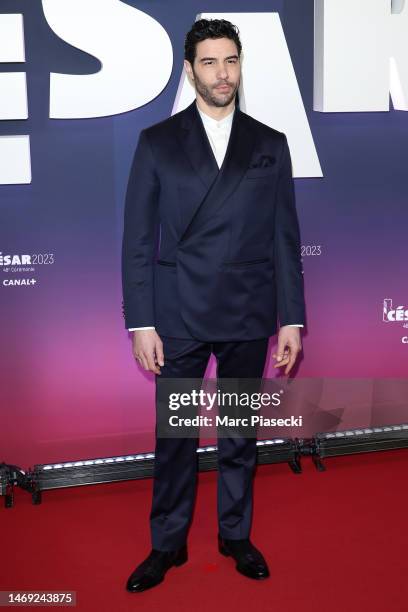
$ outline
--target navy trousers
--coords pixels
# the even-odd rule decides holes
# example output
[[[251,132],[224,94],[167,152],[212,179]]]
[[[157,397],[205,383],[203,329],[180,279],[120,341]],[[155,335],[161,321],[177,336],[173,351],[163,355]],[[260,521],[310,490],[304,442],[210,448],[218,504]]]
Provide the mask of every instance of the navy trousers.
[[[156,425],[154,476],[153,494],[150,518],[152,548],[166,551],[177,549],[186,543],[188,531],[191,522],[196,492],[198,438],[172,438],[158,437]],[[211,353],[215,355],[217,363],[217,380],[224,378],[240,378],[262,379],[265,365],[269,338],[244,341],[205,343],[194,339],[184,339],[161,336],[164,347],[164,365],[161,369],[161,375],[156,375],[156,410],[158,409],[157,396],[158,379],[163,377],[203,379]],[[230,539],[249,538],[252,516],[253,496],[252,492],[253,474],[256,462],[256,437],[218,437],[218,455],[217,496],[218,528],[221,536]]]

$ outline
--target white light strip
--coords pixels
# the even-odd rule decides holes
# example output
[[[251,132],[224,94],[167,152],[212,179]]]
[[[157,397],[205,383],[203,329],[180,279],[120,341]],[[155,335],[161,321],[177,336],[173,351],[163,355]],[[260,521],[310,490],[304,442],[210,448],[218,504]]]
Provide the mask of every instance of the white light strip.
[[[408,429],[408,424],[403,424],[399,425],[394,425],[379,427],[368,428],[352,430],[347,430],[323,434],[326,439],[338,437],[350,437],[355,435],[359,435],[377,433],[381,433],[393,431],[400,431]]]
[[[42,471],[56,469],[116,463],[127,461],[139,461],[145,459],[154,459],[154,453],[141,453],[141,454],[125,456],[102,458],[86,460],[81,460],[74,462],[59,463],[42,466]],[[408,424],[395,425],[351,430],[332,432],[323,435],[327,439],[349,437],[357,435],[388,432],[391,431],[400,431],[408,429]],[[260,446],[279,444],[283,444],[289,440],[283,439],[270,439],[266,440],[258,440],[256,444]],[[217,451],[217,446],[209,446],[207,447],[197,447],[197,453]]]
[[[147,453],[143,454],[133,455],[127,456],[111,457],[77,461],[75,462],[70,462],[46,465],[42,467],[42,470],[50,470],[55,469],[77,467],[116,463],[127,461],[131,461],[145,459],[151,459],[155,457],[154,453]]]

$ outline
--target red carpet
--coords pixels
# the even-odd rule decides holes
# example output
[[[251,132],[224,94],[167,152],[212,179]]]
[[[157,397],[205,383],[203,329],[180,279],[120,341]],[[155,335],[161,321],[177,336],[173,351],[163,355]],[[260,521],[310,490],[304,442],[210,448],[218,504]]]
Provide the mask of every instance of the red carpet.
[[[11,509],[0,508],[2,551],[1,557],[0,590],[75,590],[77,594],[77,610],[103,612],[139,610],[193,611],[210,610],[239,610],[293,612],[319,610],[334,612],[405,612],[408,608],[408,533],[406,520],[408,500],[407,476],[408,453],[403,450],[335,458],[325,461],[327,471],[319,474],[309,458],[302,459],[303,474],[294,475],[287,465],[259,466],[256,474],[254,518],[251,539],[260,548],[269,564],[271,577],[264,581],[253,581],[237,573],[232,560],[221,556],[216,549],[216,472],[200,474],[197,503],[189,540],[189,562],[180,567],[170,569],[163,583],[150,591],[132,594],[125,591],[124,586],[128,576],[150,551],[150,535],[148,527],[152,480],[89,486],[45,492],[41,506],[32,506],[30,496],[21,490],[16,491],[15,507]]]

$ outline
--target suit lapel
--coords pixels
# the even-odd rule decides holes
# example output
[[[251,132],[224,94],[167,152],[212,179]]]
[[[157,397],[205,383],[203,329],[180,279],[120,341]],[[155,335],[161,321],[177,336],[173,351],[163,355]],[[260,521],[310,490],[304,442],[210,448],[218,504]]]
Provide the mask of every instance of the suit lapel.
[[[254,130],[250,129],[247,120],[246,115],[236,108],[234,113],[229,140],[224,160],[220,169],[219,169],[206,134],[205,130],[194,101],[181,115],[180,142],[204,188],[202,199],[187,208],[187,212],[182,220],[183,225],[181,239],[185,240],[187,236],[193,229],[194,224],[203,223],[208,216],[212,216],[219,210],[226,199],[235,189],[248,167],[255,141]]]
[[[210,188],[213,182],[219,173],[219,169],[204,127],[196,107],[195,101],[181,113],[181,131],[178,132],[180,142],[194,170],[200,178],[206,191]]]

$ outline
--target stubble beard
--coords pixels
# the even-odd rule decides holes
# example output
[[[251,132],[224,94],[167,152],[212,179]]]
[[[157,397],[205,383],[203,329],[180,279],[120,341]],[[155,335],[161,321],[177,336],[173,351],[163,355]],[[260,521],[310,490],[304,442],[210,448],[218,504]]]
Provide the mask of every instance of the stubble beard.
[[[230,93],[226,94],[218,94],[218,96],[212,93],[213,87],[210,88],[201,81],[194,71],[193,71],[195,79],[194,81],[196,90],[201,96],[208,105],[218,107],[224,107],[229,105],[234,98],[238,89],[239,85],[239,80],[235,85],[235,86],[230,83],[226,83],[232,87]],[[222,83],[218,83],[214,85],[214,87],[224,84]]]

